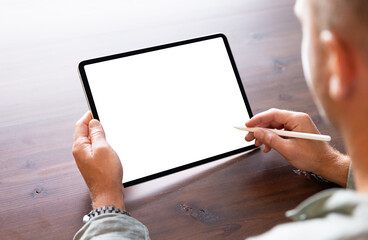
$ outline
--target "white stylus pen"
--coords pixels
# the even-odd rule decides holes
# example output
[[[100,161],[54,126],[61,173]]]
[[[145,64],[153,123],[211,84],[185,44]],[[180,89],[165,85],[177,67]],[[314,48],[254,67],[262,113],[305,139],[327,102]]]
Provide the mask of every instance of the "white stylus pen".
[[[297,132],[289,131],[273,129],[263,128],[272,131],[278,135],[281,136],[296,138],[306,139],[311,140],[323,141],[327,142],[331,140],[331,137],[327,135],[316,134]],[[258,128],[237,127],[233,127],[239,130],[251,132],[253,132],[257,129],[260,129]]]

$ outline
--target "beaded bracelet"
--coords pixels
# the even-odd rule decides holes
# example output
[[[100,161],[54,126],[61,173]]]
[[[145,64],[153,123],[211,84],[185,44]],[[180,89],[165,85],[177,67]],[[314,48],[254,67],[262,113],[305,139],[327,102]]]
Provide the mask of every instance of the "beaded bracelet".
[[[109,213],[118,213],[123,214],[129,216],[131,215],[126,211],[119,209],[113,206],[105,206],[98,208],[94,210],[93,210],[83,217],[83,222],[84,224],[91,220],[93,218],[97,216],[98,216]]]
[[[321,183],[327,183],[331,182],[327,180],[323,178],[323,177],[312,172],[308,172],[300,169],[295,169],[292,171],[298,175],[303,175],[309,179],[313,179],[318,182]]]

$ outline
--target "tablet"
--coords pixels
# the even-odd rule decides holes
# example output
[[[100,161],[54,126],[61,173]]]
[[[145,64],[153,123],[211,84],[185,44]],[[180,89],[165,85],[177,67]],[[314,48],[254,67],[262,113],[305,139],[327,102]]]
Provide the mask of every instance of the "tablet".
[[[123,183],[125,187],[146,181],[169,174],[255,148],[254,142],[245,142],[244,133],[232,127],[242,125],[253,116],[226,37],[222,33],[114,55],[83,61],[79,65],[79,71],[82,83],[90,109],[94,118],[99,119],[105,130],[107,140],[120,157],[124,170]]]

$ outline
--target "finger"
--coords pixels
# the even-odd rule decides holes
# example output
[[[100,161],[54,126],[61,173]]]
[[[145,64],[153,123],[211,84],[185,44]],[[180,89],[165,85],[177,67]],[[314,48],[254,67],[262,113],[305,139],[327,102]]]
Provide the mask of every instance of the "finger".
[[[105,137],[105,133],[103,128],[101,124],[98,120],[94,119],[90,121],[89,126],[89,134],[91,141],[93,150],[94,149],[98,147],[103,146],[107,144]]]
[[[279,124],[271,124],[263,123],[260,125],[256,127],[266,128],[270,128],[283,129],[283,125]],[[253,141],[255,139],[254,136],[253,132],[248,132],[246,136],[245,135],[245,140],[248,141]]]
[[[277,128],[287,123],[289,119],[294,113],[294,112],[284,110],[276,109],[271,109],[264,112],[260,113],[256,115],[246,123],[247,128],[248,127],[253,127],[258,126],[262,124],[274,124],[275,128]]]
[[[270,147],[268,148],[272,148],[274,149],[283,155],[287,153],[289,144],[287,139],[284,139],[279,136],[273,132],[268,130],[261,129],[257,129],[254,133],[255,138],[259,141],[263,143],[265,145]]]
[[[259,147],[260,146],[263,144],[260,140],[256,139],[255,142],[255,146]]]
[[[284,127],[284,125],[280,123],[273,121],[275,122],[268,122],[262,123],[254,127],[268,128],[283,129]]]
[[[251,141],[254,140],[254,134],[250,132],[245,136],[245,140],[247,141]]]
[[[75,128],[73,147],[72,152],[78,164],[78,160],[82,159],[91,152],[91,143],[89,137],[88,138],[89,134],[88,126],[89,122],[92,118],[91,113],[87,112],[88,113],[84,114],[82,118],[76,123]]]
[[[81,137],[88,137],[89,133],[88,125],[92,117],[90,112],[88,112],[84,114],[81,119],[78,120],[75,126],[74,140],[75,140]]]
[[[267,153],[272,149],[267,145],[266,144],[263,150],[264,153]]]

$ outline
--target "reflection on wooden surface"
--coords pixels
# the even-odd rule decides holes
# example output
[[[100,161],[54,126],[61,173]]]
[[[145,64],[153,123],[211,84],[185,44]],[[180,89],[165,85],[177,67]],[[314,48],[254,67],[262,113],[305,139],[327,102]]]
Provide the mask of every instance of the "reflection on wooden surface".
[[[104,1],[63,1],[59,3],[38,1],[12,1],[0,7],[0,53],[0,105],[1,109],[0,126],[0,239],[70,239],[82,225],[81,217],[90,210],[90,201],[87,189],[71,155],[71,146],[75,122],[88,110],[77,74],[77,65],[81,60],[221,32],[227,35],[254,114],[273,107],[308,112],[322,133],[332,135],[332,145],[343,151],[341,137],[322,122],[304,81],[300,58],[301,29],[292,12],[294,0],[237,0],[171,1],[167,0],[149,1],[118,0]],[[224,160],[217,166],[208,166],[204,171],[188,170],[188,174],[196,174],[181,181],[175,181],[181,174],[168,176],[167,181],[174,181],[170,187],[157,188],[148,195],[141,194],[141,188],[154,189],[160,180],[150,182],[127,189],[127,207],[131,214],[148,226],[152,239],[240,239],[263,232],[275,225],[287,221],[283,212],[294,207],[305,198],[327,187],[292,173],[292,168],[275,152],[265,155],[260,150],[251,153]]]

